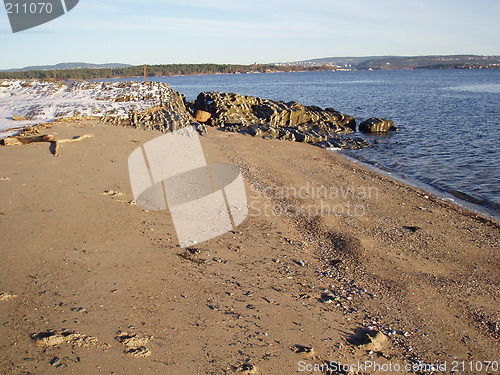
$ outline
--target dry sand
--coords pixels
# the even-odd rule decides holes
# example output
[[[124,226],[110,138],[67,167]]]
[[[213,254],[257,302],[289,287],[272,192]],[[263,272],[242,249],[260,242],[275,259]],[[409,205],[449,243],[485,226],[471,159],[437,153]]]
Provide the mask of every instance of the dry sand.
[[[403,373],[406,365],[418,363],[446,363],[446,373],[495,373],[484,361],[500,360],[499,331],[499,225],[402,183],[360,167],[331,152],[305,144],[263,139],[211,129],[201,140],[208,162],[235,162],[244,173],[251,214],[236,230],[188,250],[178,247],[173,224],[167,212],[146,212],[133,205],[126,161],[132,150],[161,133],[104,125],[91,121],[58,125],[43,132],[62,138],[94,133],[93,138],[60,146],[61,157],[53,158],[46,143],[0,148],[1,165],[0,174],[0,372],[7,374],[255,374],[294,374],[333,361],[349,366],[365,360],[401,371],[376,371],[372,368],[359,368],[359,373]]]

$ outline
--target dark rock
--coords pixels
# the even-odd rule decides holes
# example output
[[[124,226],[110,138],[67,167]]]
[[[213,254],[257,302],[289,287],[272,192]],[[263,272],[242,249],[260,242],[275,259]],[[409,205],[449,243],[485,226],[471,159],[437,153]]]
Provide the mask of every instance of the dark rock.
[[[359,130],[363,132],[383,132],[394,131],[399,130],[394,126],[394,122],[390,120],[382,119],[373,117],[366,120],[359,125]]]
[[[295,128],[299,130],[306,131],[316,127],[326,133],[349,133],[355,130],[355,119],[330,108],[324,110],[315,106],[305,106],[295,102],[285,102],[249,96],[244,96],[234,93],[208,92],[201,92],[193,104],[192,110],[210,112],[212,117],[211,125],[218,127],[224,127],[236,124],[240,126],[261,125],[267,125],[273,128]]]
[[[196,130],[200,135],[204,136],[207,132],[207,128],[206,128],[205,124],[195,123],[194,126]]]
[[[58,357],[53,357],[49,362],[52,366],[57,367],[61,367],[63,365],[62,360]]]
[[[306,106],[293,101],[287,102],[265,99],[249,96],[244,96],[234,93],[208,92],[201,92],[195,102],[188,102],[189,112],[194,113],[205,112],[210,113],[211,117],[207,124],[229,131],[244,133],[269,139],[277,139],[309,143],[324,147],[358,148],[372,146],[367,142],[361,139],[339,138],[339,134],[346,134],[354,132],[356,128],[356,123],[353,117],[341,113],[332,108],[322,109],[316,106]],[[333,140],[332,145],[326,143]]]
[[[354,137],[354,138],[342,136],[338,136],[330,138],[326,141],[315,143],[315,145],[324,148],[329,148],[352,149],[357,149],[371,147],[372,145],[367,141],[360,137]]]
[[[421,229],[421,227],[415,226],[403,226],[403,228],[409,231],[414,233]]]

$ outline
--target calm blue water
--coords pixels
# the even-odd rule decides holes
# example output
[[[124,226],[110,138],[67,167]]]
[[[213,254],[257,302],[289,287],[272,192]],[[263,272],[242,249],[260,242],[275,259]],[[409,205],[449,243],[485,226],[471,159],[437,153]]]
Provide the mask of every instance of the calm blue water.
[[[372,143],[378,141],[373,148],[351,151],[348,154],[400,175],[432,186],[440,190],[467,195],[478,203],[490,209],[490,215],[500,218],[500,70],[417,70],[407,71],[315,72],[168,77],[161,77],[154,80],[168,83],[176,90],[186,95],[188,100],[194,100],[200,91],[223,91],[287,101],[294,100],[306,105],[314,105],[333,108],[356,117],[358,123],[369,117],[375,116],[393,120],[400,131],[389,136],[361,135]]]

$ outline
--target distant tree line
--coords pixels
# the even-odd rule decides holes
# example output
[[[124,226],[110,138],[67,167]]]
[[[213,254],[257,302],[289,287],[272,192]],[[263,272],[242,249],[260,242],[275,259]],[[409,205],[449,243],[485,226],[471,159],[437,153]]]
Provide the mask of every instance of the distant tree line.
[[[280,66],[264,64],[244,65],[214,64],[171,64],[167,65],[147,65],[147,77],[184,75],[215,74],[227,74],[261,72],[285,72],[333,70],[332,66],[311,66],[307,67],[298,65]],[[78,69],[44,70],[5,72],[0,72],[0,79],[31,79],[80,80],[134,77],[142,77],[144,73],[144,65],[120,68],[84,68]]]

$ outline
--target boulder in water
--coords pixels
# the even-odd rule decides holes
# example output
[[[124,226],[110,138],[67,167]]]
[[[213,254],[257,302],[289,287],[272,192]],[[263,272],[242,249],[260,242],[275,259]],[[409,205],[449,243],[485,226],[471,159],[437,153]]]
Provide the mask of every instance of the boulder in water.
[[[359,126],[359,131],[369,133],[378,132],[382,132],[397,131],[398,129],[394,126],[394,122],[390,120],[383,119],[374,117],[372,117],[362,122]]]

